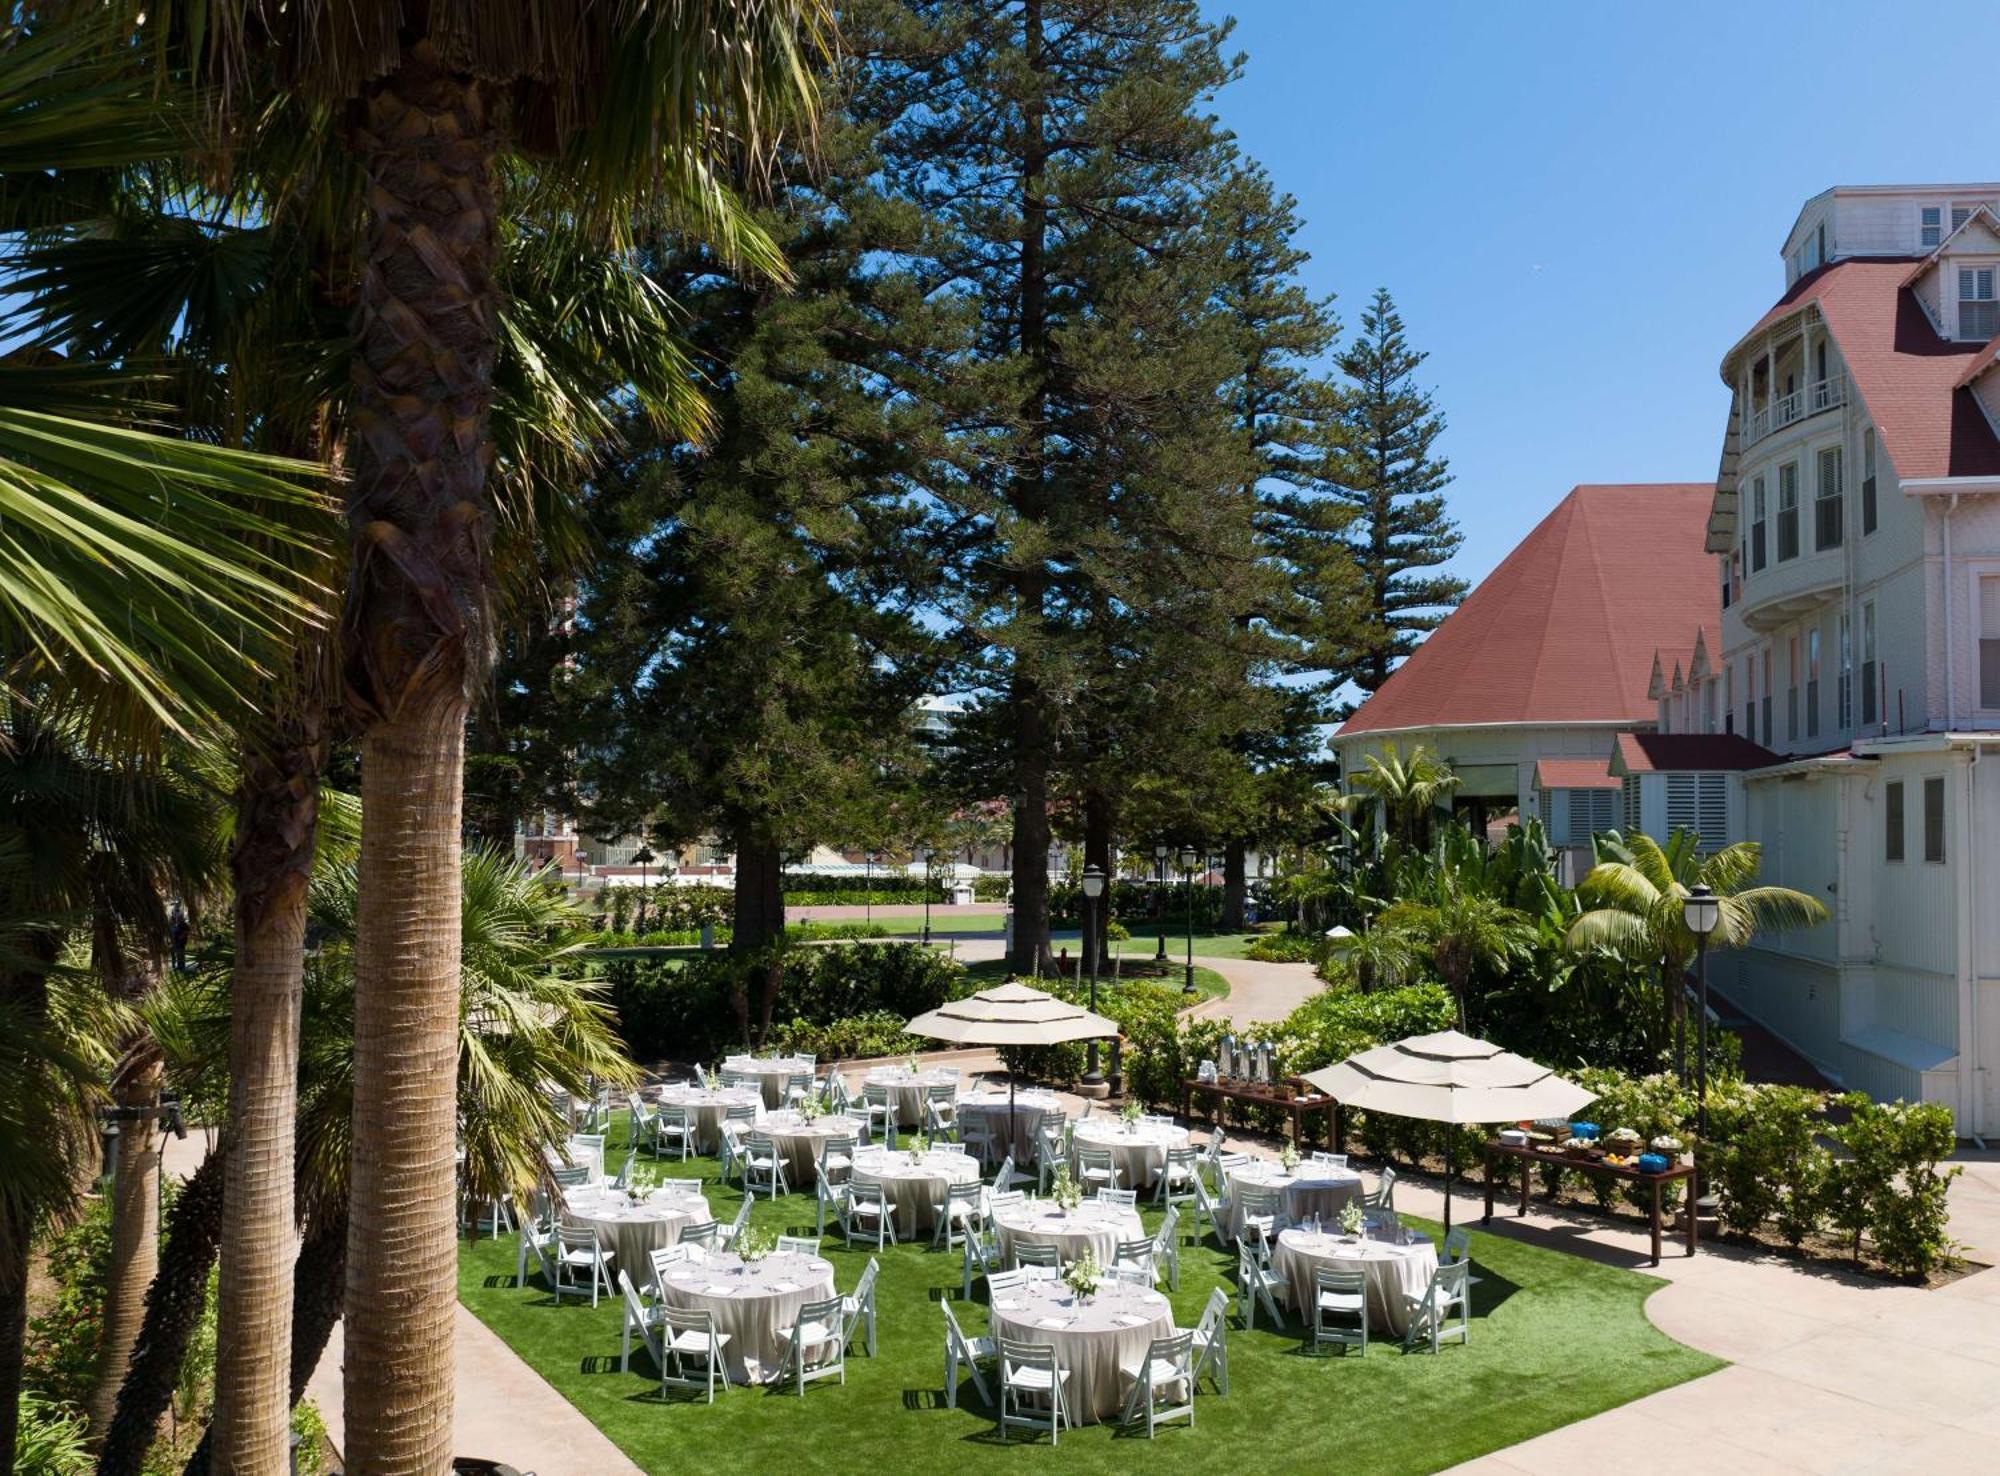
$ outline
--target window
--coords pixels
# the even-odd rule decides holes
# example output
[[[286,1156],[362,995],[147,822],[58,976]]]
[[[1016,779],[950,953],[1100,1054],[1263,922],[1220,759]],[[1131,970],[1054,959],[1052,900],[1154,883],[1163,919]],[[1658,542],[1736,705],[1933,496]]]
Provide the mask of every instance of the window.
[[[1863,461],[1863,478],[1861,488],[1861,516],[1862,532],[1864,536],[1875,532],[1877,521],[1876,446],[1874,429],[1864,428],[1862,441]]]
[[[1797,557],[1800,550],[1799,505],[1799,464],[1793,461],[1778,468],[1777,544],[1776,559],[1781,562]]]
[[[1768,649],[1764,652],[1760,724],[1767,747],[1774,742],[1775,734],[1773,723],[1773,679],[1772,668],[1774,661],[1774,654]]]
[[[1726,557],[1720,561],[1720,590],[1721,608],[1728,609],[1731,603],[1731,560]]]
[[[1716,714],[1716,682],[1712,678],[1701,683],[1702,697],[1702,732],[1711,733],[1715,732]]]
[[[1723,724],[1725,733],[1735,733],[1734,685],[1734,665],[1727,665],[1724,670]]]
[[[1995,268],[1991,266],[1978,267],[1961,267],[1958,272],[1958,337],[1963,340],[1986,341],[2000,333],[2000,303],[1995,300]]]
[[[1837,717],[1837,729],[1845,730],[1852,725],[1853,654],[1851,616],[1844,610],[1840,613],[1838,627]]]
[[[1608,788],[1588,789],[1573,788],[1563,792],[1567,795],[1567,816],[1561,844],[1576,847],[1589,847],[1596,835],[1617,827],[1620,791]]]
[[[1945,803],[1944,792],[1945,782],[1942,777],[1929,777],[1924,780],[1923,795],[1923,834],[1924,858],[1926,862],[1942,863],[1945,859]]]
[[[1828,246],[1826,222],[1822,221],[1818,225],[1816,233],[1816,254],[1817,262],[1824,263],[1827,259]]]
[[[1807,630],[1807,672],[1805,706],[1806,737],[1810,740],[1818,735],[1820,718],[1819,701],[1821,668],[1820,631],[1816,625]]]
[[[1884,857],[1887,862],[1902,862],[1905,858],[1904,786],[1900,780],[1886,783],[1884,791],[1885,837]]]
[[[1621,787],[1621,805],[1625,833],[1629,835],[1640,832],[1642,810],[1640,776],[1629,774],[1623,777]]]
[[[1694,831],[1700,851],[1711,852],[1727,846],[1728,775],[1721,773],[1674,772],[1666,775],[1666,827],[1669,836],[1680,830]]]
[[[1920,224],[1920,245],[1926,249],[1935,247],[1941,243],[1942,235],[1942,208],[1937,206],[1921,207]]]
[[[1796,741],[1798,734],[1799,687],[1800,673],[1798,636],[1788,636],[1787,742]]]
[[[1876,623],[1874,602],[1864,602],[1861,607],[1861,720],[1863,727],[1873,727],[1877,721]]]
[[[1842,469],[1842,449],[1835,446],[1820,450],[1817,459],[1817,484],[1814,513],[1815,551],[1821,551],[1839,546],[1843,536]]]
[[[1751,568],[1755,572],[1765,568],[1767,560],[1767,502],[1764,476],[1758,475],[1752,479]]]
[[[2000,576],[1982,576],[1979,580],[1979,607],[1980,620],[1979,643],[1979,675],[1980,707],[1987,709],[2000,709]]]
[[[1756,656],[1753,651],[1745,659],[1745,687],[1744,736],[1751,741],[1756,741],[1758,729],[1756,718]]]

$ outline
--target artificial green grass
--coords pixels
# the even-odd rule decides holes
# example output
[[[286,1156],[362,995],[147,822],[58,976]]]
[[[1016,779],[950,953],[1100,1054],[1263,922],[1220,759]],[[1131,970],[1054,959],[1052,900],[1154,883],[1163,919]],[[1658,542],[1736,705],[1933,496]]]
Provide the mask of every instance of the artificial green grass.
[[[1405,1355],[1392,1343],[1375,1343],[1366,1356],[1302,1353],[1297,1333],[1229,1324],[1230,1395],[1220,1398],[1205,1382],[1193,1429],[1168,1426],[1150,1446],[1106,1424],[1064,1431],[1057,1454],[1017,1431],[1006,1448],[963,1369],[957,1410],[943,1402],[943,1320],[934,1303],[947,1298],[970,1336],[986,1331],[985,1291],[976,1281],[973,1302],[961,1301],[960,1256],[911,1245],[887,1250],[878,1288],[879,1355],[851,1354],[845,1384],[810,1384],[803,1399],[788,1390],[732,1387],[709,1406],[679,1393],[663,1398],[648,1355],[636,1351],[630,1373],[618,1371],[621,1305],[555,1304],[536,1280],[516,1290],[512,1239],[468,1243],[460,1256],[460,1297],[467,1306],[648,1472],[810,1470],[822,1476],[1019,1470],[1024,1460],[1062,1471],[1426,1472],[1475,1457],[1721,1367],[1720,1361],[1675,1343],[1645,1320],[1641,1306],[1659,1280],[1493,1236],[1474,1235],[1474,1313],[1470,1344]],[[1179,1324],[1192,1327],[1214,1285],[1233,1292],[1233,1262],[1210,1242],[1183,1248],[1181,1287],[1171,1295]],[[814,1199],[796,1194],[755,1205],[753,1222],[778,1230],[812,1233]],[[852,1289],[873,1250],[844,1248],[831,1233],[825,1244],[841,1290]],[[659,1173],[714,1178],[713,1159],[663,1165]],[[710,1183],[710,1206],[725,1220],[734,1214],[740,1195]]]

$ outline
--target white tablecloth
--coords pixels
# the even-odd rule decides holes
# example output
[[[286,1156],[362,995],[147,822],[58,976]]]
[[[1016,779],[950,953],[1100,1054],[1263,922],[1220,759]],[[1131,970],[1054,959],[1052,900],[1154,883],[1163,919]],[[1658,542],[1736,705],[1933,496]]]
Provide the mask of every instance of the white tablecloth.
[[[1130,1132],[1121,1120],[1109,1118],[1086,1120],[1075,1125],[1071,1154],[1072,1173],[1081,1183],[1076,1150],[1085,1147],[1111,1150],[1119,1175],[1118,1188],[1139,1190],[1142,1194],[1151,1192],[1164,1168],[1167,1149],[1188,1147],[1191,1138],[1187,1130],[1178,1126],[1140,1122]]]
[[[1059,1364],[1070,1373],[1065,1392],[1071,1417],[1080,1424],[1116,1419],[1123,1409],[1129,1388],[1121,1366],[1139,1364],[1153,1339],[1174,1334],[1173,1309],[1164,1295],[1140,1287],[1106,1281],[1088,1304],[1081,1304],[1061,1281],[1037,1281],[1004,1293],[992,1304],[990,1321],[992,1334],[1054,1348]]]
[[[602,1181],[605,1176],[603,1148],[599,1145],[586,1145],[570,1137],[559,1147],[549,1147],[545,1152],[552,1166],[587,1167],[592,1182]]]
[[[766,1113],[757,1129],[768,1134],[785,1158],[788,1185],[793,1192],[812,1193],[816,1191],[815,1170],[823,1143],[831,1137],[854,1136],[855,1124],[840,1116],[825,1116],[807,1124],[795,1109]]]
[[[712,1253],[703,1261],[671,1269],[660,1297],[671,1306],[712,1312],[717,1331],[731,1335],[724,1352],[732,1383],[771,1382],[782,1368],[787,1344],[780,1331],[792,1326],[802,1303],[831,1297],[835,1290],[833,1267],[824,1259],[795,1254],[774,1254],[749,1267],[731,1253]]]
[[[695,1128],[699,1152],[713,1154],[719,1150],[720,1127],[728,1108],[752,1107],[761,1118],[764,1108],[760,1089],[747,1087],[710,1089],[683,1085],[660,1089],[657,1099],[659,1105],[677,1106],[687,1109]]]
[[[1291,1283],[1294,1313],[1309,1322],[1314,1299],[1314,1268],[1318,1265],[1349,1272],[1359,1270],[1366,1274],[1371,1337],[1386,1331],[1399,1338],[1407,1333],[1410,1321],[1407,1297],[1421,1297],[1438,1265],[1435,1246],[1420,1234],[1410,1232],[1409,1244],[1374,1240],[1351,1240],[1323,1233],[1316,1236],[1298,1228],[1283,1231],[1272,1254],[1272,1269]]]
[[[790,1077],[799,1074],[812,1074],[816,1067],[801,1056],[757,1058],[732,1055],[723,1062],[723,1071],[759,1077],[764,1105],[773,1108],[782,1106],[786,1099],[786,1092]]]
[[[955,1149],[934,1149],[914,1163],[908,1150],[874,1147],[857,1152],[851,1176],[855,1184],[880,1184],[895,1213],[897,1235],[907,1241],[931,1232],[945,1201],[949,1184],[978,1183],[981,1171],[975,1159]]]
[[[1064,1263],[1079,1258],[1086,1249],[1093,1252],[1100,1266],[1107,1267],[1112,1263],[1117,1243],[1144,1238],[1143,1224],[1137,1211],[1089,1200],[1066,1214],[1050,1201],[1029,1201],[1001,1210],[995,1217],[1002,1260],[1011,1266],[1016,1246],[1023,1244],[1055,1245]]]
[[[713,1216],[699,1189],[690,1183],[685,1187],[667,1184],[650,1192],[642,1203],[633,1204],[623,1190],[578,1188],[565,1193],[563,1218],[568,1224],[596,1229],[601,1246],[614,1253],[613,1274],[623,1269],[638,1288],[651,1282],[650,1252],[677,1243],[683,1228],[708,1222]]]
[[[1038,1160],[1037,1138],[1044,1114],[1058,1109],[1058,1101],[1052,1094],[1022,1093],[1016,1097],[1013,1139],[1009,1148],[1008,1124],[1009,1100],[1006,1093],[986,1091],[975,1094],[960,1094],[956,1106],[962,1134],[965,1122],[971,1116],[983,1117],[990,1121],[993,1140],[999,1147],[994,1162],[1011,1150],[1019,1170],[1031,1173]]]
[[[915,1129],[925,1127],[924,1106],[928,1089],[933,1086],[956,1087],[959,1073],[950,1068],[932,1068],[912,1074],[907,1066],[884,1067],[869,1072],[863,1081],[866,1086],[888,1086],[891,1090],[891,1099],[899,1127]]]
[[[1241,1223],[1241,1192],[1244,1187],[1273,1188],[1281,1192],[1283,1213],[1295,1223],[1302,1223],[1317,1214],[1326,1225],[1335,1224],[1344,1206],[1359,1199],[1363,1190],[1360,1175],[1350,1170],[1338,1170],[1306,1160],[1290,1175],[1274,1162],[1254,1160],[1229,1171],[1230,1204],[1225,1216],[1228,1237],[1235,1238]]]

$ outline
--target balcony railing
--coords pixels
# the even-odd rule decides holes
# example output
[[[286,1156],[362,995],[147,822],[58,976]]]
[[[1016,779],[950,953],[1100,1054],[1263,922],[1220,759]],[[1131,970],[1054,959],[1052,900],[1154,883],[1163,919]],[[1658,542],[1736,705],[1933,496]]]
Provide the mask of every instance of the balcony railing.
[[[1813,382],[1803,389],[1774,400],[1764,407],[1753,411],[1750,415],[1746,443],[1753,443],[1800,420],[1843,405],[1847,398],[1847,375],[1841,372]]]

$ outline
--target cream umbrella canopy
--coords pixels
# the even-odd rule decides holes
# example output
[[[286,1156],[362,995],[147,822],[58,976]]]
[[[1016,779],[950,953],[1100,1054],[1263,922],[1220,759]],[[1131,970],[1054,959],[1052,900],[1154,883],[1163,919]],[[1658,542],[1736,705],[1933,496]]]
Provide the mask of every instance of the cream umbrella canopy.
[[[916,1016],[906,1023],[906,1031],[955,1044],[998,1046],[1041,1046],[1117,1036],[1120,1028],[1115,1021],[1031,987],[1011,981]],[[1009,1143],[1013,1142],[1015,1079],[1009,1071]]]
[[[1593,1100],[1595,1094],[1533,1061],[1456,1031],[1448,1030],[1371,1048],[1302,1078],[1345,1106],[1458,1126],[1569,1116]],[[1451,1185],[1455,1174],[1455,1140],[1448,1136],[1444,1227],[1451,1229]]]

